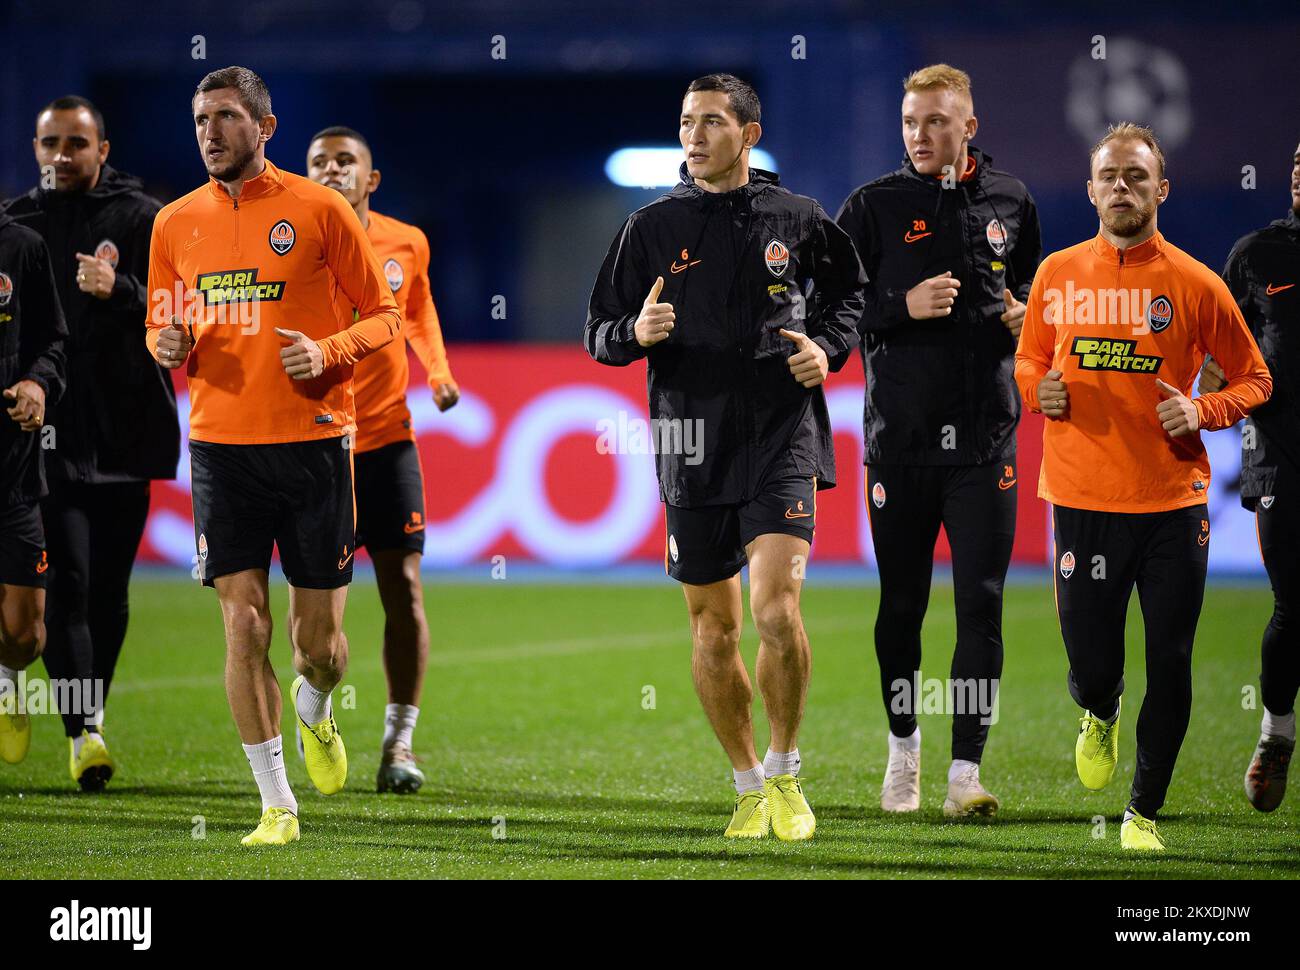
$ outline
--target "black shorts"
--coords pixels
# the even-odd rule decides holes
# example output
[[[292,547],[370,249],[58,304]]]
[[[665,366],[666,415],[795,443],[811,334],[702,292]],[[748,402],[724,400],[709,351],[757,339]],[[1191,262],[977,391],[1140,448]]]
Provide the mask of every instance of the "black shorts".
[[[358,548],[364,546],[371,555],[378,551],[397,549],[423,552],[425,529],[424,485],[418,447],[410,440],[397,442],[355,455],[357,520],[356,543]]]
[[[32,502],[0,508],[0,584],[45,589],[48,561],[43,524],[38,503]]]
[[[210,587],[218,577],[249,569],[269,570],[273,547],[278,547],[285,577],[292,586],[308,589],[334,589],[352,582],[355,523],[351,436],[308,441],[249,445],[220,444],[190,440],[191,482],[199,580]]]
[[[816,478],[791,474],[772,478],[755,499],[743,504],[688,508],[666,505],[667,543],[665,566],[668,575],[680,582],[692,585],[704,585],[725,580],[737,574],[746,563],[746,547],[760,535],[774,533],[793,535],[812,542],[815,528]]]

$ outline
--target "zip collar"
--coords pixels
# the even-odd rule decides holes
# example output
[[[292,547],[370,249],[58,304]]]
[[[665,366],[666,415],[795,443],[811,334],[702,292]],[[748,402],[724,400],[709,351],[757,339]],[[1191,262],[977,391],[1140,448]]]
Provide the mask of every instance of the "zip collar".
[[[264,168],[258,175],[244,181],[238,201],[244,203],[274,193],[283,183],[283,176],[280,170],[267,159]],[[221,182],[210,176],[208,186],[210,194],[219,201],[232,205],[236,201],[226,190]]]
[[[1167,244],[1161,233],[1157,230],[1150,238],[1142,243],[1123,250],[1121,260],[1121,251],[1102,237],[1100,230],[1091,245],[1092,252],[1104,262],[1117,266],[1121,264],[1128,266],[1138,265],[1150,262],[1162,256]]]

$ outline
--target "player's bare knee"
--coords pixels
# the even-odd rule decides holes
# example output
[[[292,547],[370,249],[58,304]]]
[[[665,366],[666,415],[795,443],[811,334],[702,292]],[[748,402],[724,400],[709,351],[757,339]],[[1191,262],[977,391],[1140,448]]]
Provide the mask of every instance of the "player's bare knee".
[[[740,640],[740,625],[733,617],[706,610],[691,614],[693,645],[696,653],[706,660],[724,660],[730,662],[738,649]]]
[[[3,642],[4,665],[23,670],[41,656],[44,648],[46,636],[46,627],[41,619],[33,618],[17,625],[14,630],[0,631],[0,638]]]
[[[227,604],[225,611],[228,654],[232,660],[260,665],[268,654],[272,636],[273,624],[269,611],[252,604]]]
[[[776,594],[762,596],[751,601],[751,608],[757,630],[765,645],[777,650],[794,649],[802,624],[797,597],[793,593],[783,592]]]

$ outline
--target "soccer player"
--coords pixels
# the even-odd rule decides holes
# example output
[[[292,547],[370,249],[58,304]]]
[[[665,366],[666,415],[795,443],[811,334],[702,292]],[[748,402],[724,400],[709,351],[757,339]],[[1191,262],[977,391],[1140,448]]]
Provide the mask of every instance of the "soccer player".
[[[1075,747],[1076,770],[1084,787],[1100,791],[1115,773],[1124,678],[1126,611],[1133,587],[1137,587],[1145,624],[1147,688],[1137,723],[1137,768],[1120,832],[1124,849],[1162,850],[1165,844],[1154,822],[1163,804],[1192,709],[1191,652],[1204,594],[1210,527],[1206,503],[1211,469],[1198,431],[1227,428],[1268,398],[1273,381],[1229,290],[1215,273],[1167,241],[1157,229],[1157,209],[1170,193],[1162,150],[1150,129],[1126,123],[1112,126],[1091,153],[1087,193],[1101,220],[1097,237],[1046,257],[1034,278],[1016,359],[1016,379],[1026,405],[1047,417],[1038,495],[1053,505],[1056,605],[1069,662],[1069,693],[1084,711]],[[1207,352],[1221,365],[1227,377],[1224,389],[1190,400],[1191,386]]]
[[[919,810],[921,734],[916,715],[922,652],[921,632],[931,587],[935,541],[942,525],[951,547],[957,638],[951,668],[954,704],[945,816],[993,815],[1000,804],[980,780],[980,767],[1003,663],[1002,610],[1004,583],[1012,552],[1017,510],[1016,433],[1021,411],[1011,371],[1026,298],[1041,252],[1039,220],[1033,199],[1022,182],[992,167],[992,159],[970,143],[978,130],[968,74],[943,63],[915,71],[903,82],[902,133],[907,155],[902,167],[856,189],[844,203],[837,220],[854,241],[870,282],[860,328],[866,383],[864,422],[866,499],[881,585],[874,638],[888,723],[888,758],[880,804],[888,812]]]
[[[772,173],[750,167],[750,152],[761,136],[759,99],[750,85],[730,74],[713,74],[691,81],[681,106],[679,139],[685,154],[678,186],[630,216],[608,252],[593,289],[585,331],[585,348],[597,362],[618,366],[647,360],[651,424],[656,431],[657,471],[667,519],[666,572],[682,584],[693,636],[692,670],[697,694],[733,769],[737,795],[727,837],[812,838],[816,821],[801,789],[798,739],[812,656],[800,614],[799,595],[814,529],[817,491],[835,484],[833,444],[822,382],[843,364],[854,347],[864,279],[851,242],[814,200],[789,193]],[[770,747],[761,763],[754,747],[751,682],[738,649],[743,620],[740,569],[749,563],[750,606],[760,639],[756,674],[771,728]]]
[[[40,437],[48,408],[57,402],[64,389],[66,367],[63,346],[67,333],[46,246],[39,235],[0,212],[0,393],[6,413],[0,416],[0,760],[12,764],[23,761],[30,746],[30,722],[19,686],[19,674],[39,657],[46,643],[45,614],[48,563],[39,501],[46,489]]]
[[[347,646],[341,623],[353,565],[355,520],[352,480],[352,366],[391,340],[400,328],[396,303],[360,224],[339,193],[275,167],[264,154],[277,125],[266,84],[250,69],[230,66],[204,76],[191,101],[196,138],[210,181],[161,209],[155,221],[150,255],[148,345],[165,368],[185,367],[189,383],[191,472],[199,579],[217,590],[226,632],[226,695],[262,798],[262,820],[243,845],[283,844],[299,838],[297,803],[286,779],[280,729],[281,693],[268,656],[272,630],[267,577],[273,546],[278,547],[289,590],[289,635],[297,677],[291,696],[311,781],[324,795],[339,792],[347,778],[346,751],[332,714],[330,695],[346,669]],[[345,299],[356,315],[339,309]]]
[[[70,334],[64,346],[68,361],[68,389],[49,416],[52,438],[45,459],[50,491],[41,505],[48,542],[48,642],[43,658],[50,677],[83,685],[97,682],[96,689],[79,692],[90,706],[62,711],[72,779],[85,791],[101,791],[116,767],[105,740],[103,703],[107,698],[128,625],[130,576],[149,510],[151,479],[175,479],[180,443],[175,395],[170,377],[149,355],[142,340],[150,230],[160,204],[143,192],[141,182],[107,164],[110,149],[101,112],[87,99],[72,95],[52,101],[38,113],[33,143],[42,184],[8,203],[7,213],[44,236]]]
[[[411,751],[427,659],[429,638],[419,568],[424,546],[425,515],[423,474],[406,401],[409,369],[406,347],[408,340],[425,367],[436,404],[441,412],[455,406],[460,394],[450,370],[428,281],[429,243],[418,228],[372,210],[369,199],[382,179],[366,139],[354,129],[339,126],[325,129],[314,136],[307,153],[307,176],[342,193],[361,221],[402,313],[404,340],[395,340],[358,364],[353,377],[356,404],[355,487],[357,507],[356,548],[366,547],[372,558],[385,619],[383,655],[388,691],[377,791],[414,794],[425,780]]]
[[[1291,208],[1287,216],[1238,240],[1228,258],[1223,277],[1243,314],[1275,381],[1272,397],[1247,418],[1243,435],[1241,503],[1255,514],[1260,547],[1275,599],[1274,610],[1263,634],[1260,683],[1263,712],[1261,734],[1245,775],[1245,790],[1250,803],[1261,812],[1275,811],[1284,797],[1289,764],[1295,748],[1295,702],[1300,683],[1300,516],[1296,503],[1300,497],[1300,415],[1296,401],[1297,388],[1280,376],[1300,372],[1300,356],[1293,335],[1300,322],[1300,179],[1300,145],[1291,161]],[[1205,360],[1199,388],[1203,394],[1220,392],[1226,383],[1223,369],[1212,359]]]

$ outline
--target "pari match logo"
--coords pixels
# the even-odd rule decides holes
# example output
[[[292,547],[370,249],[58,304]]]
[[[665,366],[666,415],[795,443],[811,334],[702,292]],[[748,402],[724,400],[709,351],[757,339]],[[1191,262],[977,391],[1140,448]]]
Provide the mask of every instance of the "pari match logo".
[[[1079,368],[1085,370],[1105,370],[1135,373],[1157,374],[1164,358],[1157,356],[1136,354],[1137,341],[1131,340],[1076,337],[1071,345],[1071,353],[1079,358]]]
[[[783,275],[788,265],[790,257],[789,250],[780,240],[774,238],[765,246],[764,257],[767,268],[773,275],[779,278]]]
[[[279,301],[284,297],[285,281],[258,281],[258,269],[223,270],[201,273],[197,277],[196,286],[206,306]]]

